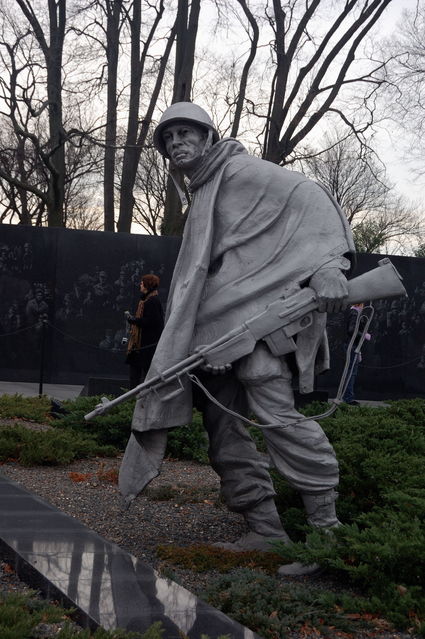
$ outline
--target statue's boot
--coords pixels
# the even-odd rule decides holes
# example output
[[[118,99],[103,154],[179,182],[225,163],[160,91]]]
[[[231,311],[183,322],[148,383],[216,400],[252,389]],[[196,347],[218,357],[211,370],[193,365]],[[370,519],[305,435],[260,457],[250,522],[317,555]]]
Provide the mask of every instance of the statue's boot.
[[[337,494],[335,490],[330,490],[323,493],[315,494],[303,494],[302,496],[307,516],[307,520],[310,525],[325,531],[330,531],[341,524],[338,519],[336,513],[335,505]],[[278,574],[282,576],[299,576],[319,574],[323,570],[319,564],[315,563],[309,565],[305,565],[299,562],[295,562],[281,566],[278,570]]]
[[[286,544],[292,543],[282,526],[273,498],[267,498],[252,508],[248,511],[242,512],[250,531],[242,536],[234,542],[230,543],[215,543],[214,546],[233,551],[238,552],[250,551],[254,550],[266,552],[274,551],[270,543],[276,541],[281,541]]]

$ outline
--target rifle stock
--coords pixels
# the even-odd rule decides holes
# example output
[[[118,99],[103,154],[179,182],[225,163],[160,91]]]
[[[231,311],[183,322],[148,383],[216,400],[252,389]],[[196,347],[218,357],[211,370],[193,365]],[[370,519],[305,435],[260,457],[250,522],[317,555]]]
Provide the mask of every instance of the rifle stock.
[[[142,395],[154,390],[170,387],[174,382],[175,388],[159,399],[165,401],[181,393],[183,388],[180,377],[203,364],[215,366],[231,363],[253,351],[258,340],[264,339],[273,354],[279,356],[295,350],[296,346],[293,336],[308,327],[313,321],[312,313],[318,306],[314,289],[306,287],[287,297],[276,300],[262,312],[220,338],[213,343],[202,347],[195,353],[167,370],[112,400],[103,398],[93,411],[84,416],[87,421],[106,412],[116,405],[136,395]],[[353,279],[348,282],[348,303],[351,304],[407,295],[400,276],[388,257],[378,261],[379,266]]]
[[[402,283],[402,278],[388,257],[378,261],[379,266],[353,279],[348,282],[349,303],[352,304],[380,299],[402,296],[407,296],[407,293]]]

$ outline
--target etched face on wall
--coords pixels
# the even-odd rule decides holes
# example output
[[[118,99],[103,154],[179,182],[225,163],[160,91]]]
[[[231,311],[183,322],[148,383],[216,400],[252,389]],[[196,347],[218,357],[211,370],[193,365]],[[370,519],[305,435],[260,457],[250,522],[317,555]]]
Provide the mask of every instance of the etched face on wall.
[[[199,165],[201,161],[205,147],[207,137],[207,133],[202,127],[192,124],[183,122],[171,124],[164,129],[162,135],[166,150],[173,164],[184,171],[184,173],[190,177]]]

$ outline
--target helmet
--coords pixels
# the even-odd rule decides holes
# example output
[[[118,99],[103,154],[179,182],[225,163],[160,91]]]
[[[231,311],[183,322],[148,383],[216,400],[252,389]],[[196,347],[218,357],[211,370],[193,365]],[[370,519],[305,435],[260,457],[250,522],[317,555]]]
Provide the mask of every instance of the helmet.
[[[219,140],[219,135],[211,119],[204,109],[193,103],[187,102],[177,102],[173,104],[165,110],[153,134],[153,143],[156,149],[165,157],[169,157],[162,138],[162,133],[165,127],[175,122],[180,121],[191,123],[202,127],[212,132],[212,140],[213,144]]]

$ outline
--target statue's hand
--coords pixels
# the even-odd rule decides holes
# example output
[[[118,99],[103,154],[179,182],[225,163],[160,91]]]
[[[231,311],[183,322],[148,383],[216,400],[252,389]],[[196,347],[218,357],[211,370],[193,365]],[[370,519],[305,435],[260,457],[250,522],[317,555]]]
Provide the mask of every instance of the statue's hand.
[[[213,375],[223,375],[232,369],[232,363],[226,363],[222,365],[217,366],[213,366],[212,364],[207,363],[203,363],[198,367],[203,371]],[[194,349],[194,353],[198,353],[203,350],[203,346],[198,346]]]
[[[319,312],[336,312],[344,310],[348,304],[348,294],[347,279],[339,268],[333,267],[321,269],[314,274],[310,280],[309,285],[317,293],[318,309]]]
[[[232,364],[228,363],[223,365],[218,366],[214,366],[210,364],[204,364],[199,367],[204,371],[209,373],[213,375],[223,375],[232,369]]]

